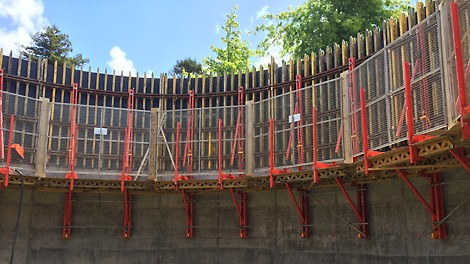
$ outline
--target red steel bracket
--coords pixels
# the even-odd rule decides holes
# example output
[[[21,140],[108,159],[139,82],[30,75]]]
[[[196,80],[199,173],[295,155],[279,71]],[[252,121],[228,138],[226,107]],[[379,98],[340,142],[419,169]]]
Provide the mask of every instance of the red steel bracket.
[[[358,238],[366,238],[368,230],[366,220],[366,184],[354,184],[357,189],[357,207],[353,202],[349,195],[345,189],[340,178],[335,178],[336,182],[340,189],[343,194],[347,200],[350,206],[353,210],[359,222],[358,231]]]
[[[447,237],[446,229],[445,225],[441,223],[435,228],[434,228],[437,224],[441,222],[444,217],[444,206],[443,201],[442,186],[441,184],[442,180],[440,175],[436,174],[429,176],[430,190],[430,198],[431,204],[427,203],[419,192],[409,180],[406,174],[401,170],[396,170],[397,173],[413,193],[424,206],[427,211],[431,214],[433,225],[433,229],[432,238],[437,239],[443,239]]]
[[[9,175],[13,172],[10,168],[11,160],[11,150],[13,147],[13,145],[18,145],[16,144],[12,144],[13,133],[14,129],[14,115],[11,115],[10,118],[9,138],[8,142],[7,157],[5,167],[0,168],[0,174],[4,174],[3,187],[7,187],[9,183]],[[19,152],[20,156],[24,157]],[[0,111],[1,113],[1,108]]]
[[[470,159],[469,159],[466,157],[464,148],[456,148],[452,150],[449,150],[450,154],[461,164],[464,169],[466,169],[470,174]]]
[[[72,210],[72,194],[73,190],[69,189],[65,200],[64,207],[64,216],[63,225],[62,236],[64,239],[68,239],[70,237],[71,231]]]
[[[458,3],[454,2],[450,2],[451,15],[452,27],[453,39],[455,55],[456,66],[457,84],[458,88],[460,112],[461,116],[462,138],[464,140],[470,140],[470,107],[467,103],[465,74],[464,70],[462,50],[462,45],[460,29],[460,22],[458,8]]]
[[[186,237],[188,238],[192,238],[193,236],[193,219],[194,221],[193,214],[193,207],[194,201],[191,194],[186,192],[182,189],[182,193],[185,210],[186,222]]]
[[[126,188],[123,192],[124,196],[124,216],[123,229],[124,229],[123,233],[123,237],[126,238],[130,238],[131,226],[131,195]]]
[[[269,171],[270,183],[270,188],[273,188],[275,184],[274,175],[276,175],[290,172],[290,171],[286,169],[280,170],[275,168],[274,165],[274,122],[273,118],[270,118],[269,123],[269,163],[270,167]]]
[[[405,87],[405,92],[406,114],[406,118],[408,133],[408,143],[410,155],[410,163],[413,164],[418,161],[423,160],[419,156],[417,152],[417,147],[413,144],[434,138],[436,136],[422,135],[415,135],[414,127],[413,110],[413,104],[411,84],[410,73],[410,64],[407,62],[403,62],[403,79]]]
[[[180,122],[177,122],[176,127],[176,138],[175,157],[175,162],[174,173],[173,182],[175,186],[175,189],[178,189],[178,181],[183,180],[189,180],[189,176],[183,176],[179,174],[179,155],[180,135]]]
[[[307,192],[304,190],[299,190],[300,192],[300,205],[297,201],[295,197],[289,184],[290,183],[285,183],[286,188],[293,202],[298,214],[300,218],[302,229],[300,236],[302,238],[308,238],[309,236],[310,229],[309,228],[309,203],[308,205],[309,198]]]
[[[128,100],[127,121],[127,125],[125,130],[124,143],[124,149],[122,167],[122,171],[120,179],[121,181],[121,191],[125,191],[125,181],[131,180],[133,178],[129,175],[132,170],[132,150],[133,128],[134,106],[134,89],[130,89],[129,92]]]
[[[74,185],[74,180],[78,178],[78,177],[75,171],[75,167],[77,147],[78,132],[77,117],[78,90],[78,84],[74,83],[72,86],[71,96],[70,117],[71,123],[70,121],[69,138],[70,136],[69,144],[68,161],[70,172],[65,175],[65,178],[70,179],[69,189],[73,191]]]
[[[247,220],[248,219],[247,214],[247,195],[245,192],[239,191],[237,192],[239,197],[238,199],[237,199],[233,190],[233,188],[230,188],[230,190],[236,209],[239,219],[240,232],[239,235],[240,238],[247,238],[248,231]]]

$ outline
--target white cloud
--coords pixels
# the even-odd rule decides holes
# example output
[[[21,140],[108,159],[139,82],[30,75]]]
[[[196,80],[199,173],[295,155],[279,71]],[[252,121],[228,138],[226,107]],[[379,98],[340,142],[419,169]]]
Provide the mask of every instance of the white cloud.
[[[221,26],[217,23],[216,22],[215,29],[215,34],[218,35],[219,35],[221,28]]]
[[[120,73],[122,70],[125,76],[126,75],[130,72],[132,75],[136,75],[137,70],[135,69],[133,65],[133,61],[127,59],[126,54],[120,47],[116,46],[110,50],[109,55],[110,55],[112,60],[108,61],[108,65],[111,69],[116,71],[116,73]]]
[[[276,46],[272,46],[266,51],[266,56],[262,57],[257,57],[259,58],[253,62],[254,66],[258,68],[260,65],[265,66],[266,66],[271,63],[271,56],[274,57],[275,63],[280,64],[283,60],[285,61],[289,60],[290,56],[288,55],[281,56],[280,54],[282,49],[282,45],[274,45]]]
[[[42,0],[0,0],[0,20],[6,22],[0,25],[0,48],[3,48],[5,53],[11,50],[17,55],[19,50],[19,45],[27,45],[30,43],[31,39],[30,35],[34,34],[39,31],[48,24],[47,18],[44,15],[44,5]]]
[[[267,6],[265,6],[256,13],[256,18],[259,19],[263,17],[264,15],[268,14],[268,11],[267,11],[269,7],[270,6],[265,5]]]

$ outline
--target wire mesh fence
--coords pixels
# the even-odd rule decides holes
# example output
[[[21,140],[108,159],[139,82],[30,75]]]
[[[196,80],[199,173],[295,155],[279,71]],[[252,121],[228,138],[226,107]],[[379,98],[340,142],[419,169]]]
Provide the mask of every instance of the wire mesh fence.
[[[38,130],[38,113],[41,105],[41,101],[33,98],[1,91],[2,103],[2,110],[3,122],[0,137],[2,141],[2,166],[6,162],[10,136],[11,116],[14,119],[11,143],[12,143],[11,156],[11,166],[20,168],[25,172],[29,171],[34,174],[34,166],[36,155],[37,142],[39,133]],[[21,148],[24,150],[23,157],[20,156]]]
[[[121,173],[124,152],[125,130],[127,126],[127,115],[129,110],[124,108],[115,108],[92,105],[76,105],[77,127],[78,136],[75,169],[79,177],[107,179],[117,179]],[[70,141],[71,104],[61,103],[54,103],[51,112],[48,148],[49,158],[46,171],[48,176],[61,177],[69,170],[68,160]],[[149,136],[150,111],[132,110],[133,120],[132,155],[132,171],[131,176],[145,175],[148,170],[145,159],[149,146]]]
[[[244,174],[245,168],[245,158],[244,154],[245,144],[245,128],[244,105],[240,106],[235,105],[223,107],[196,108],[161,112],[161,119],[157,124],[162,123],[161,127],[157,127],[157,145],[159,155],[157,159],[157,178],[166,180],[174,178],[176,168],[179,174],[196,179],[217,179],[219,169],[224,173],[240,176]],[[179,130],[175,127],[179,123]]]

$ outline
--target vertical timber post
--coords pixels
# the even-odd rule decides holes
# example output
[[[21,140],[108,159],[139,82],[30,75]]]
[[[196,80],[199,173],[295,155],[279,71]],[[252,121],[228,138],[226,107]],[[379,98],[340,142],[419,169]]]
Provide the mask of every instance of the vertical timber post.
[[[47,144],[49,128],[50,106],[49,98],[40,98],[41,104],[39,118],[39,134],[36,154],[35,165],[35,176],[40,177],[46,177],[47,149]]]
[[[341,79],[342,101],[342,114],[343,140],[344,163],[353,163],[353,158],[351,144],[351,140],[350,125],[348,115],[348,110],[347,112],[348,106],[348,70],[340,74]]]
[[[157,175],[158,157],[158,146],[157,146],[159,130],[158,132],[158,116],[159,108],[152,108],[151,111],[150,134],[149,158],[149,171],[148,180],[156,180]]]
[[[245,144],[245,175],[254,175],[255,163],[254,158],[255,154],[254,145],[254,125],[253,104],[253,100],[249,100],[251,101],[246,101],[245,105],[246,109],[245,122],[246,135]]]

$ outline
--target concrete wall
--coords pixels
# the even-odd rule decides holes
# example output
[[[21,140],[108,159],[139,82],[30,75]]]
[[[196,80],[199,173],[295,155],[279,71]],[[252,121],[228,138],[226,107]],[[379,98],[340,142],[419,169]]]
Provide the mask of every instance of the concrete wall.
[[[121,226],[123,217],[122,194],[102,194],[90,193],[74,194],[73,228],[70,239],[64,241],[61,236],[65,193],[49,193],[31,190],[25,191],[23,209],[14,263],[330,263],[467,263],[470,256],[470,202],[466,203],[448,219],[448,239],[441,241],[430,239],[431,219],[426,210],[398,178],[368,185],[369,239],[357,239],[357,233],[331,213],[337,214],[351,223],[357,222],[351,209],[337,187],[311,190],[310,217],[313,225],[311,238],[303,239],[299,238],[300,222],[286,190],[252,193],[248,195],[249,234],[247,239],[238,239],[238,219],[229,192],[196,195],[194,239],[185,238],[185,219],[181,194],[133,195],[133,227],[130,239],[123,239],[121,231],[113,223]],[[0,263],[7,263],[9,259],[20,191],[10,188],[0,190]],[[462,171],[453,171],[444,175],[444,189],[446,212],[452,211],[470,192],[470,175]],[[427,199],[427,180],[413,177],[413,181]]]

